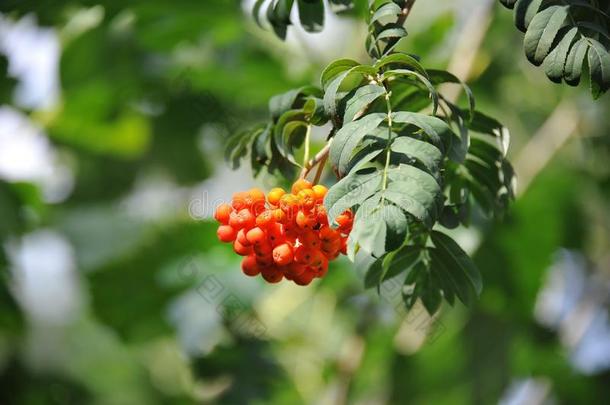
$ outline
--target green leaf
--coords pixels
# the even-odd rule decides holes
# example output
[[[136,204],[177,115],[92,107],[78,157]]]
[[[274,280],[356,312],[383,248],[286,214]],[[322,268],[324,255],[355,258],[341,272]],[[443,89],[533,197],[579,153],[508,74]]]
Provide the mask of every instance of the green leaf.
[[[346,210],[362,203],[373,195],[379,189],[381,182],[381,177],[379,171],[372,169],[364,169],[351,173],[342,179],[330,188],[324,200],[324,204],[327,209],[329,222],[333,223],[335,218]]]
[[[449,266],[449,270],[457,274],[464,275],[478,296],[482,290],[482,283],[480,274],[476,266],[472,260],[451,237],[434,230],[431,234],[432,243],[437,247],[437,252],[443,263]]]
[[[435,273],[427,272],[422,272],[422,276],[419,281],[420,293],[420,298],[429,315],[434,315],[438,310],[442,302],[442,297],[439,280],[435,275]]]
[[[321,90],[314,86],[304,86],[272,97],[269,102],[269,109],[272,119],[276,120],[283,114],[289,110],[296,108],[298,102],[304,103],[303,98],[307,96],[322,96]]]
[[[463,161],[465,157],[465,153],[461,149],[461,140],[442,119],[424,114],[409,112],[396,112],[392,114],[393,122],[413,125],[421,129],[429,138],[431,143],[433,144],[443,152],[447,152],[449,158],[459,163]]]
[[[563,79],[568,85],[575,86],[579,84],[583,69],[588,68],[591,81],[591,95],[596,100],[610,88],[610,76],[608,69],[610,58],[609,44],[610,40],[610,16],[594,3],[584,0],[563,0],[558,2],[537,0],[518,0],[514,3],[506,2],[509,7],[514,5],[515,13],[515,23],[520,30],[525,32],[524,45],[526,55],[529,61],[535,65],[543,65],[546,74],[551,81],[558,83]],[[583,63],[588,55],[587,64]]]
[[[585,38],[581,38],[575,42],[570,51],[567,57],[564,69],[564,78],[567,84],[574,86],[578,85],[581,77],[583,64],[588,50],[588,46]]]
[[[385,281],[393,278],[403,273],[408,274],[420,258],[421,254],[420,248],[413,246],[405,246],[390,254],[384,262],[383,271],[381,277],[381,281]]]
[[[352,97],[347,101],[343,120],[344,124],[349,122],[357,118],[359,114],[363,112],[372,102],[386,93],[385,89],[383,87],[376,84],[370,84],[358,88]]]
[[[415,80],[421,82],[426,87],[433,102],[433,106],[432,115],[436,115],[439,103],[439,99],[437,91],[427,77],[417,72],[405,69],[391,69],[393,70],[388,70],[382,75],[382,80],[387,81],[398,78],[400,79],[404,79],[411,76],[415,78]]]
[[[446,71],[440,70],[434,70],[428,69],[427,71],[430,82],[434,85],[437,85],[445,83],[452,83],[461,85],[466,95],[468,100],[469,110],[469,115],[470,119],[474,114],[475,110],[475,100],[472,91],[469,86],[464,83],[458,78],[454,75]]]
[[[401,8],[396,3],[392,2],[388,2],[377,9],[371,18],[369,23],[373,23],[390,16],[396,17],[398,15],[402,12]]]
[[[367,114],[359,120],[350,122],[344,125],[336,134],[333,139],[330,150],[330,161],[337,169],[340,175],[344,175],[347,171],[348,166],[354,150],[366,135],[370,134],[376,128],[387,118],[387,114],[379,113]]]
[[[380,257],[389,251],[395,250],[403,243],[406,236],[407,224],[407,220],[404,213],[397,207],[381,200],[379,195],[372,197],[364,202],[357,210],[354,220],[354,225],[349,237],[348,248],[348,257],[353,260],[356,246],[376,257]]]
[[[588,53],[588,63],[590,71],[591,81],[591,92],[594,99],[598,98],[610,88],[610,54],[606,48],[598,41],[594,39],[590,39],[590,49]]]
[[[383,264],[383,258],[379,258],[374,261],[367,271],[365,275],[364,281],[364,285],[366,289],[378,286],[382,275],[383,269],[382,262]]]
[[[336,121],[338,113],[337,108],[337,97],[339,90],[349,91],[353,88],[358,87],[363,80],[365,75],[370,74],[374,74],[374,70],[372,67],[364,65],[358,65],[340,73],[333,79],[325,90],[324,99],[324,104],[326,112],[330,118]],[[349,81],[351,88],[347,89],[342,88],[343,84]]]
[[[427,78],[427,72],[419,62],[418,60],[411,56],[403,53],[395,53],[388,55],[381,58],[373,65],[376,71],[396,69],[407,68],[420,74]]]
[[[564,75],[564,69],[570,48],[575,41],[578,30],[577,28],[571,28],[563,37],[559,43],[548,56],[544,61],[544,65],[545,73],[550,80],[556,83],[561,83]]]
[[[521,31],[525,32],[530,24],[531,21],[539,10],[543,0],[517,0],[515,6],[515,24]]]
[[[349,59],[340,59],[333,62],[326,67],[322,73],[321,78],[321,84],[324,89],[328,88],[329,83],[341,73],[361,64],[353,60]]]
[[[542,63],[549,53],[557,35],[560,29],[563,25],[568,15],[568,6],[551,6],[538,13],[532,20],[526,32],[524,40],[525,53],[529,61],[538,67]]]
[[[298,4],[299,16],[301,24],[306,31],[311,32],[319,32],[323,29],[324,23],[324,5],[323,0],[297,0]]]
[[[406,165],[401,165],[388,171],[389,184],[383,193],[384,197],[428,226],[431,227],[436,218],[439,211],[440,211],[439,200],[442,196],[442,191],[436,180],[429,174],[424,171],[412,166]]]
[[[427,169],[430,174],[435,175],[438,173],[443,157],[442,152],[435,146],[429,143],[406,136],[401,136],[396,138],[395,138],[391,146],[393,152],[402,154],[421,163]]]

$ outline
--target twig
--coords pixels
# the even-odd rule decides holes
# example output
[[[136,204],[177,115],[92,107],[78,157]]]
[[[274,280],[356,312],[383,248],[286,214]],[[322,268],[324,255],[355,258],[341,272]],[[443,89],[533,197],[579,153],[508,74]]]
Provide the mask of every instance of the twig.
[[[319,151],[303,169],[300,174],[300,178],[305,178],[311,171],[315,167],[320,163],[324,164],[328,156],[330,149],[330,140],[324,147],[324,148]]]
[[[518,190],[518,195],[523,195],[526,190],[533,179],[541,172],[573,134],[577,133],[580,117],[577,107],[571,102],[567,101],[563,101],[556,108],[551,115],[534,135],[531,139],[521,150],[517,157],[514,161],[514,165],[519,185]]]
[[[404,24],[412,9],[416,0],[408,0],[402,10],[402,12],[400,16],[397,21],[397,24],[400,26],[404,25]]]
[[[473,11],[471,15],[465,23],[457,41],[457,45],[448,64],[447,70],[466,83],[470,77],[477,56],[481,47],[486,34],[491,24],[494,0],[486,0]],[[445,98],[450,102],[455,103],[461,94],[462,86],[443,86],[443,93]]]

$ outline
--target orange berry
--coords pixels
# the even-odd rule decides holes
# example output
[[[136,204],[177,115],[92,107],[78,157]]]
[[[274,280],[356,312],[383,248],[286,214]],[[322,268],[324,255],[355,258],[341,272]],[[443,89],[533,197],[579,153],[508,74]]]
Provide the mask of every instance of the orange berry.
[[[257,188],[253,188],[249,190],[248,193],[250,197],[253,201],[265,201],[265,193],[261,190]]]
[[[353,221],[351,215],[349,215],[345,213],[343,213],[335,218],[335,222],[339,225],[340,229],[342,227],[347,227],[351,226]]]
[[[310,266],[315,269],[316,269],[324,265],[328,265],[328,260],[320,250],[312,250],[312,257],[310,262]]]
[[[281,188],[274,188],[267,194],[267,199],[269,203],[275,206],[277,206],[282,196],[286,194],[285,190]]]
[[[229,223],[229,218],[232,211],[232,207],[228,204],[222,204],[217,207],[215,211],[214,218],[220,223],[226,225]]]
[[[312,231],[306,231],[299,236],[299,240],[302,245],[311,248],[319,248],[320,244],[320,241],[318,237],[316,232]]]
[[[329,227],[324,227],[320,229],[319,233],[319,237],[322,242],[328,242],[339,239],[341,236],[339,232]]]
[[[339,239],[332,239],[334,240],[327,241],[323,241],[321,244],[321,250],[325,253],[327,253],[331,255],[340,250],[341,246],[341,240]]]
[[[230,213],[229,220],[229,225],[234,228],[237,229],[241,229],[241,225],[240,227],[241,222],[237,212],[234,211]]]
[[[317,184],[312,187],[312,190],[315,196],[316,200],[321,201],[323,200],[328,191],[327,187],[323,185]]]
[[[347,238],[342,238],[341,240],[341,244],[340,253],[344,255],[347,255]]]
[[[256,225],[261,228],[265,228],[271,224],[272,223],[276,221],[276,219],[273,213],[273,211],[267,210],[265,210],[256,217]]]
[[[303,211],[299,211],[297,214],[296,219],[296,223],[300,228],[305,229],[312,229],[313,227],[316,223],[316,219],[309,213],[307,213]]]
[[[269,242],[269,241],[265,240],[265,241],[261,243],[255,244],[253,246],[254,251],[257,255],[262,256],[270,255],[272,253],[273,247]]]
[[[272,212],[272,214],[276,222],[281,223],[285,222],[287,217],[286,218],[286,213],[282,210],[278,208],[279,209],[274,209]]]
[[[255,227],[253,228],[247,232],[246,237],[249,243],[255,245],[259,245],[267,241],[266,233],[260,228],[259,227]]]
[[[268,230],[268,238],[272,245],[276,246],[285,240],[285,235],[284,226],[281,224],[276,224],[278,223],[271,225]]]
[[[268,267],[261,269],[261,274],[262,276],[267,282],[272,283],[276,283],[280,282],[283,278],[283,274],[277,267],[273,266],[272,267]]]
[[[314,207],[316,202],[316,199],[314,191],[310,189],[305,189],[298,192],[297,196],[299,200],[300,205],[304,208],[306,209],[310,209]]]
[[[324,261],[322,265],[318,267],[312,269],[315,275],[315,277],[321,278],[325,276],[328,270],[328,261]]]
[[[243,192],[237,192],[239,193],[234,193],[233,196],[232,207],[237,211],[247,208],[246,194]]]
[[[242,271],[245,275],[252,277],[260,274],[260,268],[255,255],[249,255],[243,258],[241,265]]]
[[[277,265],[284,266],[291,263],[294,257],[292,247],[288,243],[284,243],[277,246],[273,249],[273,257],[274,261]]]
[[[318,251],[317,249],[312,248],[302,245],[295,248],[294,259],[299,264],[307,265],[311,264]]]
[[[233,242],[236,238],[237,233],[234,228],[228,225],[220,225],[217,231],[217,235],[219,240],[226,243]]]
[[[305,179],[299,179],[293,184],[291,189],[292,193],[296,195],[300,191],[306,189],[311,189],[313,185],[312,184],[312,183]]]
[[[245,256],[249,255],[253,253],[253,248],[250,246],[246,246],[242,245],[239,241],[236,240],[233,242],[234,252],[241,256]]]
[[[269,254],[265,255],[255,255],[257,262],[261,268],[269,267],[274,265],[273,257],[272,256],[270,252]]]
[[[298,197],[292,194],[286,194],[281,197],[280,202],[280,207],[285,213],[290,214],[294,213],[298,209],[299,201]]]
[[[324,206],[321,205],[317,207],[317,222],[321,224],[323,226],[328,226],[328,221],[327,212]]]
[[[251,209],[255,216],[261,213],[265,210],[265,195],[260,189],[254,188],[246,192],[246,202],[249,208]]]
[[[249,229],[253,227],[255,225],[256,219],[252,212],[247,209],[243,209],[239,211],[237,215],[240,228],[244,228]]]
[[[251,244],[247,239],[246,234],[246,230],[244,229],[240,229],[237,234],[236,240],[241,244],[244,246],[250,246]]]

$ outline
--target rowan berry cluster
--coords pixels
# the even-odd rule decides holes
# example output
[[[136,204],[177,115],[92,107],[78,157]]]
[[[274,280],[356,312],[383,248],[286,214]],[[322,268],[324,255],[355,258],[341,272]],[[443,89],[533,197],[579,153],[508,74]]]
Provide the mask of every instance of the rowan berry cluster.
[[[335,230],[329,225],[323,201],[327,188],[322,185],[313,185],[307,180],[301,179],[292,184],[291,194],[280,188],[274,188],[266,195],[257,188],[234,194],[231,204],[222,204],[216,208],[215,218],[220,224],[217,234],[221,242],[232,243],[236,253],[244,257],[241,265],[243,273],[249,276],[261,275],[267,282],[278,283],[284,278],[292,281],[299,285],[307,285],[316,277],[321,278],[327,273],[328,263],[338,257],[340,253],[345,254],[347,237],[352,227],[353,217],[351,211],[347,211],[336,218],[338,226]]]

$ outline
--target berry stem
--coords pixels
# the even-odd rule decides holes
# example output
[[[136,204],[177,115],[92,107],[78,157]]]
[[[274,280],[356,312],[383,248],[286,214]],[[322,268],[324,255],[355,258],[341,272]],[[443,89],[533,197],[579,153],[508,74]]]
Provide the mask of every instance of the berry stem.
[[[391,157],[391,146],[393,142],[392,124],[392,108],[390,100],[390,91],[384,86],[386,92],[385,96],[387,112],[388,126],[388,142],[386,148],[386,157],[384,169],[383,174],[382,187],[382,191],[385,191],[387,187],[388,175]]]
[[[311,171],[315,167],[319,164],[324,165],[328,157],[330,151],[330,147],[332,139],[304,166],[302,172],[301,170],[300,178],[305,178]]]
[[[309,161],[310,151],[310,146],[311,128],[311,124],[308,124],[306,130],[305,138],[304,143],[304,150],[303,167],[306,167]]]

